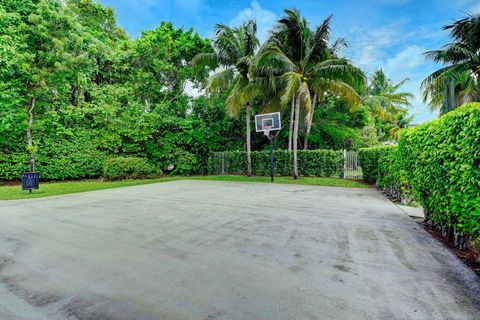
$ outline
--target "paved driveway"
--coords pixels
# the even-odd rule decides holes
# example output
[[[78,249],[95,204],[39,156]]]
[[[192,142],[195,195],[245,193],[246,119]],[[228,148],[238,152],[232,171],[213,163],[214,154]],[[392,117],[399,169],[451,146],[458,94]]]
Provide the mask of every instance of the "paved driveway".
[[[303,186],[216,182],[212,181],[178,181],[26,201],[0,201],[0,319],[289,319],[478,319],[480,312],[479,278],[395,206],[375,190]]]

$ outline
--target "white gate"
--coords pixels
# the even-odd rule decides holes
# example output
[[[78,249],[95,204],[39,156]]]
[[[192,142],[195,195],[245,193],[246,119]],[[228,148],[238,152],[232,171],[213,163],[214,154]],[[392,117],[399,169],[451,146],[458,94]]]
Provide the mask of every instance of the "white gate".
[[[344,179],[348,179],[359,180],[363,178],[363,176],[360,164],[358,151],[348,151],[344,150],[344,160],[343,177]]]

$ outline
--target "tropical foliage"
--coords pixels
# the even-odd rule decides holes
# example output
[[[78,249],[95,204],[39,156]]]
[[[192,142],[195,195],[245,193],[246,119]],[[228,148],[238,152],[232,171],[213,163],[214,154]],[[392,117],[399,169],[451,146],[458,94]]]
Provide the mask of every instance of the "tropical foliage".
[[[426,214],[426,220],[442,227],[446,233],[453,237],[454,231],[458,234],[474,239],[480,237],[480,138],[479,134],[480,122],[480,103],[470,103],[458,108],[439,119],[405,131],[400,136],[398,146],[381,147],[361,149],[360,154],[364,176],[369,182],[376,182],[381,188],[393,190],[399,198],[407,198],[412,196],[424,207]]]
[[[218,67],[225,69],[214,74],[208,79],[207,90],[214,93],[221,94],[227,90],[228,94],[225,103],[228,113],[232,116],[237,117],[242,107],[245,106],[246,124],[246,142],[248,167],[247,174],[252,176],[251,163],[251,131],[250,127],[251,117],[251,102],[254,97],[254,88],[255,86],[249,73],[256,50],[259,45],[259,41],[256,35],[256,22],[251,20],[236,28],[232,28],[222,24],[215,25],[215,37],[212,42],[213,52],[201,53],[196,56],[193,61],[193,65],[201,67],[209,66]]]
[[[242,144],[237,137],[238,130],[242,130],[242,125],[226,116],[223,98],[190,97],[184,90],[188,83],[193,86],[199,86],[208,74],[193,69],[188,62],[199,53],[212,51],[209,41],[201,38],[192,30],[175,29],[171,23],[164,22],[154,30],[144,32],[138,39],[132,40],[116,24],[112,10],[104,8],[95,1],[66,0],[66,5],[54,0],[27,1],[2,1],[0,5],[0,42],[2,46],[0,53],[0,165],[0,179],[16,179],[22,171],[28,171],[28,153],[36,161],[31,169],[39,170],[43,179],[60,179],[94,177],[102,175],[103,161],[120,156],[144,158],[160,169],[173,174],[190,174],[205,171],[209,151],[240,148]],[[24,135],[28,128],[29,138]]]
[[[478,78],[480,74],[480,14],[473,15],[471,14],[466,17],[444,27],[443,30],[449,30],[452,42],[446,45],[442,49],[425,52],[425,56],[437,62],[446,65],[434,72],[425,79],[422,84],[424,91],[424,101],[429,103],[432,110],[439,110],[441,114],[448,112],[451,109],[464,103],[475,101],[480,101],[480,84]]]
[[[412,118],[407,116],[409,106],[413,95],[407,92],[399,92],[399,89],[410,79],[405,79],[397,83],[393,83],[385,74],[381,68],[374,73],[369,82],[366,95],[364,98],[364,103],[368,108],[374,119],[377,130],[378,140],[383,141],[391,139],[396,140],[399,130],[407,127]]]
[[[361,98],[357,91],[364,88],[364,75],[360,69],[350,64],[348,60],[337,57],[337,49],[342,40],[337,41],[333,46],[329,47],[331,17],[327,17],[314,31],[310,29],[305,18],[301,18],[299,11],[287,9],[284,17],[280,19],[271,37],[264,46],[258,56],[255,67],[259,69],[258,74],[267,78],[273,78],[269,83],[276,87],[272,91],[277,91],[280,104],[285,106],[292,101],[291,122],[293,119],[293,133],[292,137],[294,178],[298,178],[298,165],[297,150],[299,134],[300,112],[304,110],[306,124],[305,148],[308,148],[308,138],[313,120],[314,111],[317,100],[322,99],[330,94],[338,95],[350,102],[351,110],[360,105]]]
[[[303,176],[328,177],[341,177],[343,168],[343,152],[334,150],[298,150],[299,164],[299,174]],[[210,156],[208,166],[209,169],[208,174],[245,174],[247,171],[247,165],[245,152],[241,151],[231,151],[229,152],[213,152]],[[266,176],[270,174],[270,160],[268,151],[254,151],[252,154],[252,170],[254,175],[261,175]],[[290,176],[293,172],[291,164],[291,152],[284,150],[278,150],[274,152],[275,164],[275,174],[282,176]]]
[[[305,157],[297,154],[297,149],[327,149],[358,148],[390,139],[408,118],[403,110],[395,113],[394,120],[381,120],[365,98],[368,90],[364,73],[340,53],[347,43],[344,39],[331,40],[331,16],[314,28],[294,9],[286,10],[265,43],[260,44],[257,38],[255,21],[248,21],[238,26],[216,25],[213,39],[204,39],[193,30],[178,29],[171,22],[161,22],[157,28],[143,32],[138,38],[132,39],[117,25],[113,11],[94,0],[5,0],[0,2],[0,132],[0,180],[17,179],[22,171],[40,171],[43,179],[79,179],[107,175],[105,168],[112,168],[127,159],[140,159],[159,172],[176,175],[206,174],[209,153],[217,151],[246,151],[247,175],[250,171],[251,151],[263,151],[269,144],[263,135],[250,132],[251,115],[268,111],[281,111],[284,127],[276,136],[276,149],[295,150],[295,177],[303,173]],[[382,94],[391,95],[398,92],[388,87]]]

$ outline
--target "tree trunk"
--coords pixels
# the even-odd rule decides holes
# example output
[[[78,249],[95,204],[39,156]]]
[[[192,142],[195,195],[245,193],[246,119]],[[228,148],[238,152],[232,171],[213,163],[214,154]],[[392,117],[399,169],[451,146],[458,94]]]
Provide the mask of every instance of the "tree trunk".
[[[33,96],[31,103],[31,105],[28,111],[29,117],[29,121],[27,129],[27,144],[29,153],[30,163],[30,172],[35,172],[35,160],[33,148],[32,136],[31,131],[33,123],[33,111],[35,106],[36,100],[35,96],[34,98]]]
[[[293,159],[294,179],[297,180],[299,176],[298,171],[298,160],[297,156],[298,136],[299,123],[300,109],[301,98],[298,96],[296,97],[295,118],[295,119],[293,135]]]
[[[251,130],[250,126],[251,108],[250,102],[246,102],[246,138],[247,146],[246,144],[247,150],[247,174],[250,178],[252,175],[251,152]]]
[[[304,144],[304,150],[307,150],[308,148],[308,138],[310,133],[314,115],[317,98],[317,93],[315,93],[313,99],[312,108],[311,113],[308,119],[307,124],[306,134]]]
[[[294,119],[295,101],[295,97],[293,97],[291,103],[291,111],[289,129],[289,134],[288,149],[289,153],[292,149],[292,141],[293,129]]]

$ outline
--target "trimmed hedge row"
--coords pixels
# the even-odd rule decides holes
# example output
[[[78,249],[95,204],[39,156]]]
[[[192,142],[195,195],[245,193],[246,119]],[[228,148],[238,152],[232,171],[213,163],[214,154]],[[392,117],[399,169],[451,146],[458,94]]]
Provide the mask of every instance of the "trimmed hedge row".
[[[68,139],[64,138],[53,137],[42,141],[41,146],[36,153],[36,171],[40,172],[41,180],[58,180],[71,179],[92,178],[101,176],[104,162],[108,159],[107,153],[97,149],[96,138],[90,134],[79,134]],[[21,173],[29,170],[29,159],[27,149],[23,152],[9,153],[4,153],[0,152],[0,181],[16,180],[20,179]]]
[[[471,103],[456,109],[438,119],[417,127],[406,130],[400,135],[398,147],[383,147],[359,150],[364,176],[368,177],[370,183],[373,179],[382,188],[394,187],[401,193],[409,192],[409,185],[414,198],[421,203],[426,213],[426,219],[448,231],[449,236],[459,235],[474,239],[480,237],[480,103]]]
[[[298,154],[299,174],[303,176],[311,176],[324,177],[341,176],[343,168],[343,156],[342,151],[326,150],[300,150]],[[247,170],[247,159],[246,152],[242,151],[233,151],[231,152],[217,152],[211,153],[208,162],[208,174],[246,174]],[[288,176],[293,174],[293,157],[292,152],[284,151],[274,151],[275,165],[275,175]],[[252,175],[270,175],[270,164],[269,151],[257,151],[251,153],[252,163]]]
[[[411,169],[407,171],[407,177],[411,184],[414,196],[420,201],[428,214],[429,220],[446,227],[454,227],[459,233],[480,237],[480,103],[472,103],[459,108],[445,115],[439,119],[405,132],[399,142],[399,155]]]
[[[97,149],[97,144],[95,141],[95,137],[89,134],[79,134],[68,139],[47,139],[43,141],[41,146],[36,154],[36,171],[40,173],[42,180],[57,180],[91,178],[103,177],[111,180],[115,179],[151,177],[160,175],[161,171],[147,162],[145,158],[127,157],[113,157],[104,151]],[[16,180],[20,179],[21,173],[29,170],[29,159],[27,151],[23,152],[4,154],[0,153],[0,181]]]
[[[116,157],[118,158],[113,158],[106,161],[103,167],[103,178],[111,180],[117,180],[131,178],[152,178],[158,176],[162,174],[161,170],[158,169],[148,163],[146,159],[142,158],[134,157]]]
[[[389,147],[382,146],[381,147],[377,147],[363,148],[359,150],[359,154],[361,166],[362,167],[363,179],[365,181],[372,184],[376,183],[378,174],[378,161],[381,156]]]
[[[364,180],[369,183],[375,184],[380,188],[392,199],[407,203],[411,201],[411,188],[406,175],[406,171],[403,165],[402,159],[398,153],[398,148],[395,144],[388,146],[382,146],[360,149],[359,151],[360,161],[362,165],[362,169]]]

